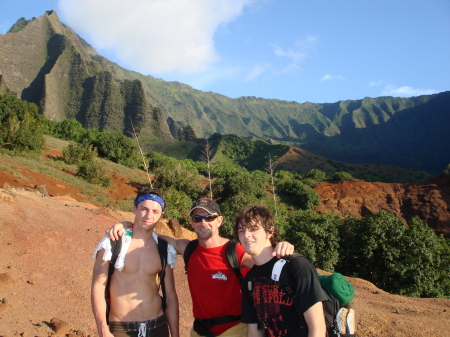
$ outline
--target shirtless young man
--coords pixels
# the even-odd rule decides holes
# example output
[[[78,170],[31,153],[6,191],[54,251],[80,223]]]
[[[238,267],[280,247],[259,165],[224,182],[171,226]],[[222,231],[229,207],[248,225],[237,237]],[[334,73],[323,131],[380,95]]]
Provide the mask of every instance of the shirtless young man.
[[[240,282],[227,262],[225,251],[226,244],[229,240],[220,236],[219,229],[223,221],[219,205],[211,199],[201,198],[192,205],[190,212],[190,223],[198,238],[198,245],[190,257],[187,271],[187,275],[193,306],[194,325],[190,332],[190,337],[207,336],[228,336],[245,337],[247,333],[247,326],[241,322],[241,287]],[[190,240],[186,239],[175,239],[168,236],[161,236],[176,249],[178,254],[183,255]],[[238,262],[242,267],[251,268],[253,264],[253,260],[244,250],[240,244],[236,245]],[[285,242],[279,244],[276,248],[274,254],[280,256],[292,254],[294,247],[290,244]],[[110,238],[115,240],[123,231],[122,224],[118,224],[108,230]]]
[[[146,190],[138,193],[135,200],[133,209],[135,218],[132,226],[122,240],[122,249],[115,265],[116,271],[111,275],[110,286],[110,298],[109,327],[107,322],[105,292],[111,256],[111,246],[109,238],[105,237],[99,244],[93,256],[96,260],[94,264],[91,291],[91,304],[100,337],[124,336],[143,337],[155,336],[160,337],[168,337],[170,332],[172,337],[179,337],[179,316],[178,299],[175,288],[173,270],[177,258],[175,250],[169,244],[168,249],[167,266],[164,279],[166,292],[166,309],[163,311],[157,276],[162,267],[157,244],[158,236],[153,232],[156,222],[163,216],[165,204],[163,195],[158,190]]]

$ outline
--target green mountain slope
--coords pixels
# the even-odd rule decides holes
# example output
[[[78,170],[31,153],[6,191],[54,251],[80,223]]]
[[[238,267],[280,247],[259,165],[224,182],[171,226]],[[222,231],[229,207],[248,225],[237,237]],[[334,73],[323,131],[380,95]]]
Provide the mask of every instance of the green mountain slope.
[[[6,35],[0,35],[0,91],[9,90],[17,92],[23,99],[36,103],[47,117],[56,120],[76,117],[85,127],[119,131],[131,136],[133,125],[142,136],[158,137],[168,140],[178,137],[178,127],[190,126],[198,137],[202,138],[214,134],[234,134],[242,138],[270,139],[300,146],[310,151],[335,160],[363,163],[393,164],[427,171],[436,174],[442,171],[450,161],[448,150],[450,143],[450,92],[410,98],[382,97],[332,103],[301,103],[251,97],[232,99],[216,93],[199,91],[179,82],[168,82],[125,69],[97,54],[95,50],[61,22],[54,11],[49,11],[38,18],[30,20],[20,19]]]

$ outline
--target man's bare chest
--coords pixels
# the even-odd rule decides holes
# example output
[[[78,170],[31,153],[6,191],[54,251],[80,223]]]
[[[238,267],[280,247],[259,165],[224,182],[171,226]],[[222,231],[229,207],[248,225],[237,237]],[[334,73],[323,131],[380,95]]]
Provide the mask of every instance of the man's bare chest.
[[[133,242],[133,239],[128,250],[125,257],[124,266],[123,272],[129,274],[140,273],[144,274],[148,276],[156,275],[161,269],[161,263],[156,242],[148,242],[143,245],[138,243]]]

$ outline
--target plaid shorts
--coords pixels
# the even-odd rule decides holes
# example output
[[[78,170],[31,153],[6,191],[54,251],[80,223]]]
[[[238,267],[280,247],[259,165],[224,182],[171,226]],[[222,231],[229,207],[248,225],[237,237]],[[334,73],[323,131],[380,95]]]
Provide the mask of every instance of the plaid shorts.
[[[142,322],[109,322],[109,328],[110,332],[116,337],[169,337],[169,333],[168,324],[164,314],[155,319],[149,320]]]

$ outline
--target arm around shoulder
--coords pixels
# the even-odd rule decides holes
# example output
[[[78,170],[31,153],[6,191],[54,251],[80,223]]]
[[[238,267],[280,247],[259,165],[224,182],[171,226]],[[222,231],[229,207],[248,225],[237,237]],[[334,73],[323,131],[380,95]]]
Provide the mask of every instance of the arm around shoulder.
[[[163,240],[167,241],[167,243],[173,246],[176,251],[178,255],[183,255],[184,251],[190,240],[186,239],[177,239],[167,235],[159,234],[158,233],[158,237],[162,238]]]
[[[117,223],[108,229],[107,228],[106,235],[113,241],[115,241],[119,239],[119,237],[121,237],[125,231],[125,229],[130,227],[134,224],[128,221],[121,221],[123,222]]]

